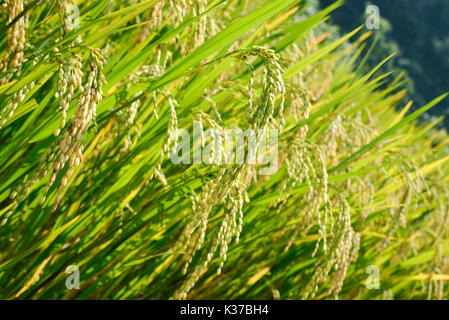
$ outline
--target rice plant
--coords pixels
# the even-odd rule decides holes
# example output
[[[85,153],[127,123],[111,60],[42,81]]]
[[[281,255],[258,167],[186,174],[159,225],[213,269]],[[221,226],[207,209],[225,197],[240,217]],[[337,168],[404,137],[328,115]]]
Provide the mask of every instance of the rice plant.
[[[361,74],[358,65],[365,39],[372,34],[360,28],[336,39],[324,23],[340,1],[321,11],[311,12],[301,0],[188,0],[107,1],[103,0],[8,0],[1,5],[0,78],[0,295],[2,299],[441,299],[448,298],[449,263],[448,240],[448,134],[431,123],[418,122],[418,117],[446,97],[439,97],[411,113],[412,101],[404,106],[401,75],[385,86],[387,75],[381,73],[383,61],[368,74]],[[279,131],[277,169],[273,175],[260,174],[261,164],[220,163],[212,161],[173,163],[171,155],[182,147],[178,134],[183,130],[194,133],[199,123],[199,143],[188,144],[187,157],[200,153],[211,140],[221,140],[228,128],[252,129],[258,138],[271,129]],[[66,284],[69,269],[75,265],[80,271],[80,289],[70,291]],[[373,266],[379,270],[379,287],[370,288],[368,268]]]

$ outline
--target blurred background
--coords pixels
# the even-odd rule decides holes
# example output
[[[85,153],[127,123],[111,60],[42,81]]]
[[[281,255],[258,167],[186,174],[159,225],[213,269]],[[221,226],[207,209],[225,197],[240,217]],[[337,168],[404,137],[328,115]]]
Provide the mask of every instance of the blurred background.
[[[399,53],[381,70],[385,72],[392,71],[396,74],[404,72],[408,92],[407,100],[415,100],[414,108],[417,108],[449,90],[449,0],[345,0],[345,4],[334,12],[330,22],[336,26],[342,34],[348,32],[365,23],[366,16],[365,12],[368,5],[377,5],[380,10],[381,22],[379,30],[372,30],[374,34],[370,41],[377,41],[366,64],[366,69],[372,68],[393,52]],[[445,116],[443,126],[449,129],[449,99],[446,99],[431,109],[424,119]],[[335,2],[335,0],[309,0],[310,5],[323,8]],[[370,47],[368,43],[366,51]]]

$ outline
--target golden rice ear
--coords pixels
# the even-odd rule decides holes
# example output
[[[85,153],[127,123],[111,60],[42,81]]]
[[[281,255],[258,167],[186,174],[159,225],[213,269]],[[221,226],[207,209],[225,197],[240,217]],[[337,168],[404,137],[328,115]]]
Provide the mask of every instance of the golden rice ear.
[[[55,136],[58,136],[61,130],[65,127],[68,109],[72,98],[80,92],[84,91],[82,84],[83,73],[82,70],[82,58],[81,54],[74,53],[70,55],[70,57],[65,59],[63,55],[55,57],[59,60],[58,83],[58,88],[55,94],[55,98],[59,99],[59,105],[58,110],[61,110],[62,118],[59,127],[54,133]],[[55,54],[58,55],[59,51]]]
[[[9,28],[7,38],[7,48],[2,61],[0,61],[0,72],[9,72],[6,76],[0,79],[0,84],[5,84],[12,78],[14,74],[20,75],[20,68],[24,58],[24,52],[26,33],[26,16],[22,16]],[[8,10],[9,17],[8,21],[9,23],[13,22],[18,15],[24,10],[24,0],[8,0],[6,3]]]
[[[170,111],[170,116],[165,137],[163,146],[162,146],[159,158],[157,162],[153,168],[153,172],[150,176],[149,180],[151,180],[155,177],[159,177],[163,176],[162,169],[162,164],[164,160],[170,158],[170,151],[177,146],[178,136],[178,120],[176,111],[176,107],[179,107],[179,105],[170,93],[167,93],[166,96],[168,103]],[[161,180],[166,181],[165,177]],[[166,182],[163,183],[166,185]]]
[[[18,92],[13,95],[8,103],[0,112],[0,129],[2,129],[6,124],[9,119],[11,119],[16,111],[17,107],[22,104],[26,96],[36,83],[32,82],[28,85],[26,85],[21,88]]]
[[[255,46],[249,49],[244,49],[235,51],[228,54],[246,63],[249,67],[251,77],[249,81],[249,100],[247,114],[252,129],[258,132],[265,129],[273,119],[276,112],[279,119],[279,127],[281,131],[285,123],[283,115],[286,91],[282,75],[284,71],[279,62],[279,55],[274,52],[274,50],[258,46]],[[262,92],[260,96],[260,102],[258,107],[253,110],[253,97],[252,92],[254,79],[253,78],[252,67],[247,62],[248,57],[257,57],[261,58],[264,64],[264,68],[262,82]],[[279,93],[281,100],[278,108],[275,111],[276,97]]]
[[[225,262],[227,258],[228,246],[235,235],[237,243],[242,229],[243,217],[243,202],[244,186],[239,184],[239,180],[242,176],[242,172],[250,167],[245,165],[243,166],[237,166],[230,170],[221,169],[215,183],[212,179],[203,187],[203,191],[201,195],[192,197],[193,217],[187,224],[180,238],[175,247],[176,251],[186,252],[186,261],[183,268],[183,274],[187,273],[188,267],[193,260],[193,256],[201,247],[205,240],[208,217],[214,205],[223,203],[226,213],[220,224],[219,229],[214,236],[211,244],[206,247],[206,253],[200,259],[181,286],[174,294],[172,298],[177,299],[185,299],[190,291],[199,279],[205,272],[210,262],[219,248],[219,264],[216,274],[220,275]]]
[[[68,161],[70,167],[61,180],[61,186],[54,205],[52,211],[56,210],[67,185],[67,181],[72,175],[74,168],[78,167],[82,159],[83,139],[91,123],[95,123],[96,113],[96,108],[103,96],[102,87],[105,83],[105,78],[103,74],[103,64],[105,60],[101,54],[100,50],[88,47],[84,49],[90,54],[90,73],[83,87],[82,83],[83,79],[82,64],[82,55],[73,51],[75,46],[84,44],[82,39],[79,35],[68,47],[68,52],[63,52],[57,47],[53,48],[51,58],[58,62],[59,66],[58,75],[58,84],[55,96],[59,101],[59,109],[63,115],[58,127],[53,133],[58,138],[51,146],[45,156],[40,159],[39,169],[34,173],[18,187],[19,191],[14,204],[13,211],[17,208],[21,200],[26,197],[31,187],[42,179],[46,177],[48,172],[52,171],[47,187],[44,188],[40,203],[44,203],[48,191],[55,181],[58,173]],[[65,34],[61,23],[68,23],[69,12],[66,2],[64,0],[58,1],[60,24],[60,35],[56,42],[61,41]],[[69,119],[69,125],[65,128],[68,109],[72,98],[79,93],[81,93],[75,114]],[[32,88],[35,82],[32,82],[29,89],[26,85],[19,92],[19,98],[23,99],[24,95]],[[66,26],[66,31],[71,31],[70,26]],[[58,137],[62,131],[62,136]]]
[[[82,160],[83,146],[83,140],[90,125],[95,119],[97,106],[103,97],[103,93],[101,88],[104,84],[104,77],[102,73],[103,66],[101,62],[103,60],[98,50],[90,50],[91,55],[90,72],[82,94],[81,95],[75,113],[70,119],[70,123],[60,136],[53,142],[44,156],[40,158],[38,170],[34,171],[30,177],[20,184],[16,192],[15,201],[13,210],[15,210],[20,203],[27,195],[31,187],[42,179],[46,177],[48,172],[52,172],[47,186],[44,188],[44,192],[41,199],[41,204],[45,200],[48,191],[55,181],[58,174],[64,167],[67,162],[70,166],[62,178],[60,187],[52,211],[56,211],[62,198],[62,195],[66,189],[67,185],[67,181],[72,175],[75,168],[77,168]],[[66,94],[62,90],[61,94]]]
[[[186,252],[186,261],[183,268],[183,274],[187,273],[188,267],[192,261],[195,254],[202,247],[208,222],[208,216],[214,207],[223,203],[228,212],[221,221],[219,230],[214,240],[207,250],[206,256],[201,258],[199,263],[188,276],[181,286],[175,293],[173,298],[178,299],[184,298],[203,274],[215,253],[219,247],[219,265],[216,274],[220,274],[227,257],[228,246],[234,236],[238,243],[243,221],[243,194],[247,191],[239,185],[244,176],[251,181],[250,175],[255,172],[249,168],[253,165],[245,164],[221,169],[214,182],[210,181],[204,186],[200,202],[195,205],[194,218],[188,223],[175,247],[177,251]],[[279,58],[273,50],[257,46],[250,49],[236,51],[230,54],[240,59],[245,59],[249,56],[254,56],[262,58],[264,62],[264,75],[262,88],[261,101],[259,106],[250,118],[250,128],[254,129],[258,137],[268,126],[270,121],[273,117],[275,106],[275,95],[279,93],[282,97],[278,113],[282,120],[285,91],[284,83],[282,77],[283,70],[278,62]],[[222,128],[207,116],[203,115],[211,125],[221,129]],[[252,79],[249,84],[252,88]],[[281,119],[281,128],[284,123]],[[199,228],[193,227],[197,225],[201,226]]]
[[[162,0],[157,3],[149,10],[146,13],[143,19],[143,25],[141,26],[137,37],[136,44],[143,42],[149,36],[151,32],[156,32],[162,25],[163,21],[169,20],[176,28],[181,23],[187,14],[193,17],[195,17],[205,12],[208,4],[208,0],[191,0],[187,6],[186,0],[175,1],[171,0],[168,1]],[[204,43],[207,36],[212,36],[218,32],[217,27],[212,18],[206,15],[203,15],[188,28],[188,32],[180,47],[180,52],[183,54],[189,53]],[[177,45],[178,35],[171,42]],[[209,22],[214,28],[208,28]]]
[[[346,276],[347,271],[350,264],[355,261],[359,247],[360,235],[354,232],[351,226],[350,204],[342,197],[339,197],[339,212],[335,219],[332,230],[330,232],[332,235],[329,245],[329,249],[321,255],[315,265],[315,269],[312,276],[303,291],[302,295],[303,299],[314,298],[318,290],[320,284],[327,281],[333,268],[335,272],[333,275],[332,284],[325,296],[332,296],[337,298],[343,286],[343,282]]]

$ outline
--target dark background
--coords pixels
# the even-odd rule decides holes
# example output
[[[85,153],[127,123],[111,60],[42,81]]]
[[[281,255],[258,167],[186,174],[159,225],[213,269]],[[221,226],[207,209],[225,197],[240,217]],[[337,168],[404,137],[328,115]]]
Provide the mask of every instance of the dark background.
[[[344,5],[332,13],[331,23],[339,26],[341,33],[346,33],[365,23],[365,9],[370,4],[376,5],[380,8],[381,24],[380,30],[372,30],[376,36],[370,38],[372,42],[377,35],[378,40],[368,61],[367,68],[373,67],[393,52],[398,53],[388,65],[383,68],[383,72],[392,71],[396,74],[400,72],[405,72],[407,82],[405,86],[409,89],[407,100],[413,99],[415,109],[423,105],[449,90],[449,0],[346,0]],[[445,115],[444,127],[449,128],[449,99],[446,99],[430,110],[428,115],[435,116]],[[322,8],[332,4],[335,0],[319,0]]]

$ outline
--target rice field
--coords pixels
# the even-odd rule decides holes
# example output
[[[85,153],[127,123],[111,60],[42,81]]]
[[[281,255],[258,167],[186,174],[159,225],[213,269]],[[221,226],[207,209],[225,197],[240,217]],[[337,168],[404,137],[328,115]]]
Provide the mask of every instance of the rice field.
[[[0,299],[446,299],[449,295],[449,207],[448,134],[436,126],[442,119],[429,123],[417,119],[447,96],[441,96],[418,108],[412,108],[413,101],[405,102],[402,75],[382,74],[382,65],[394,57],[393,53],[367,74],[362,74],[365,40],[373,34],[363,26],[346,35],[337,35],[326,21],[342,0],[321,11],[309,11],[305,2],[296,0],[149,0],[145,1],[67,0],[6,0],[0,7],[0,131]],[[233,161],[219,162],[206,152],[217,141],[223,141],[229,128],[253,133],[257,139],[274,130],[277,144],[269,146],[269,155],[276,151],[275,171],[262,175],[265,164]],[[187,157],[174,164],[173,155],[182,149]],[[187,144],[179,142],[181,132],[191,133]],[[249,136],[240,141],[243,148],[251,147]],[[217,152],[226,159],[225,147],[220,143]],[[79,283],[70,282],[79,274]]]

